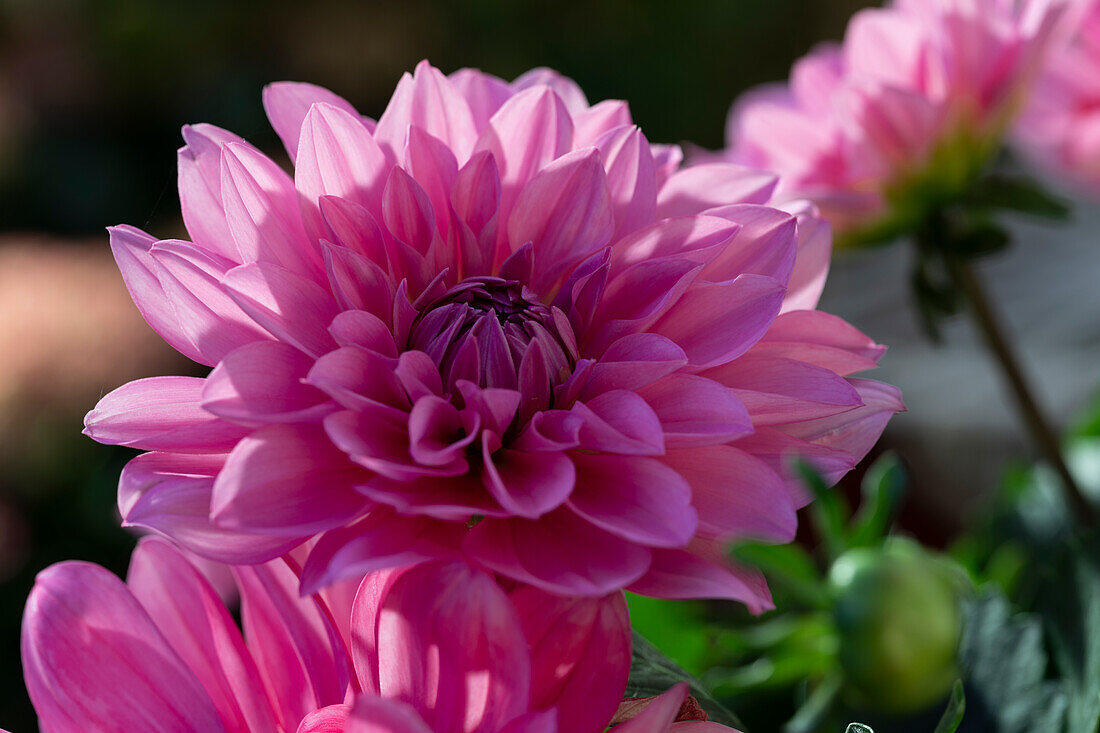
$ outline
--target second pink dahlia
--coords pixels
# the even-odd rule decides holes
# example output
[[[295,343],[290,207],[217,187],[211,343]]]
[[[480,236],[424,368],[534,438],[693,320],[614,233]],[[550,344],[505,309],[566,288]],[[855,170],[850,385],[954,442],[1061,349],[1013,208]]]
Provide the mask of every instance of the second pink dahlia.
[[[205,124],[186,128],[178,162],[181,205],[192,242],[159,240],[129,226],[111,229],[111,244],[131,294],[151,326],[184,355],[215,368],[207,378],[161,377],[135,381],[106,396],[88,416],[86,432],[99,441],[149,450],[129,463],[120,479],[119,504],[126,522],[163,532],[199,554],[230,563],[255,563],[277,556],[320,533],[302,575],[306,592],[348,576],[428,558],[462,555],[507,577],[561,594],[600,595],[621,587],[662,597],[726,597],[760,611],[771,603],[762,577],[725,561],[721,544],[734,537],[789,542],[805,497],[784,464],[791,455],[806,455],[833,481],[863,456],[901,403],[894,388],[848,376],[873,366],[883,350],[844,322],[813,309],[827,265],[827,230],[807,209],[801,219],[767,206],[776,179],[726,163],[678,170],[679,149],[650,145],[620,101],[589,105],[575,84],[549,71],[536,70],[511,83],[469,69],[445,76],[424,62],[402,80],[377,124],[330,92],[307,84],[279,83],[265,90],[265,107],[294,164],[294,176],[234,134]]]

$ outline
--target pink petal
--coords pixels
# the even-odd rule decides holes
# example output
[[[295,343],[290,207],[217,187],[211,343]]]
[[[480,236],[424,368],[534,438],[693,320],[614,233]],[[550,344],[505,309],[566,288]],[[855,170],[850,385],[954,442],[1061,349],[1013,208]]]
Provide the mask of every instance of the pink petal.
[[[514,719],[501,729],[500,733],[559,733],[557,709],[551,709],[541,712],[531,712]]]
[[[221,147],[230,142],[243,143],[243,139],[232,133],[212,125],[199,124],[184,127],[182,131],[186,144],[178,152],[178,187],[183,219],[191,239],[199,245],[232,260],[238,260],[239,254],[227,224],[221,196]]]
[[[777,183],[776,175],[725,163],[710,163],[688,167],[672,175],[659,192],[656,215],[658,219],[697,214],[714,207],[738,203],[766,204],[770,199]]]
[[[745,406],[734,393],[714,380],[695,375],[676,373],[667,376],[639,390],[638,394],[649,404],[661,422],[666,448],[680,448],[729,442],[753,432],[753,423]]]
[[[411,404],[402,384],[394,373],[397,361],[380,353],[356,346],[346,346],[330,352],[317,361],[307,377],[307,381],[327,393],[342,405],[351,409],[360,409],[374,405],[387,406],[407,413]]]
[[[228,225],[243,263],[262,262],[280,266],[306,277],[318,279],[321,274],[321,257],[316,247],[306,236],[298,210],[298,196],[290,177],[271,160],[246,143],[232,143],[224,146],[222,154],[221,189]]]
[[[343,246],[368,259],[375,265],[384,269],[387,265],[387,259],[385,239],[373,214],[364,206],[336,195],[321,195],[318,201],[320,212],[325,224],[335,237],[335,243]]]
[[[502,79],[477,69],[463,68],[452,73],[448,77],[454,87],[466,100],[473,116],[476,130],[483,130],[490,118],[513,93],[510,85]]]
[[[529,241],[533,243],[534,280],[530,285],[538,292],[550,292],[562,274],[610,241],[615,225],[607,181],[598,152],[589,148],[564,155],[538,172],[522,190],[508,220],[508,239],[514,248]]]
[[[234,621],[209,583],[172,545],[160,539],[148,537],[141,540],[132,555],[127,580],[133,594],[186,665],[195,673],[216,707],[226,727],[231,730],[266,730],[275,727],[274,715],[254,662]]]
[[[554,70],[546,67],[539,67],[530,70],[515,79],[512,83],[513,92],[518,92],[535,87],[547,87],[551,89],[561,98],[571,114],[578,114],[588,109],[588,101],[582,90],[576,82]]]
[[[750,354],[722,366],[706,371],[704,375],[728,387],[748,409],[754,425],[771,425],[830,416],[859,407],[862,403],[856,390],[842,377],[827,369],[793,359],[758,357]]]
[[[390,168],[378,144],[357,117],[340,108],[319,102],[311,107],[302,124],[294,182],[301,199],[302,216],[306,231],[314,241],[328,237],[328,230],[321,214],[319,199],[325,195],[334,195],[360,206],[378,219],[380,212],[381,192]]]
[[[204,380],[199,378],[170,376],[140,379],[122,386],[105,396],[85,418],[85,434],[102,443],[121,445],[146,450],[164,450],[193,453],[225,453],[249,432],[244,428],[225,421],[200,407]]]
[[[324,620],[313,598],[299,598],[297,578],[284,562],[274,561],[263,565],[234,567],[234,573],[241,591],[241,620],[246,642],[284,729],[293,729],[306,714],[325,706],[338,704],[343,701],[348,678],[347,655]]]
[[[183,547],[203,557],[231,564],[250,564],[264,562],[283,554],[302,542],[306,537],[275,537],[229,531],[213,525],[210,516],[211,497],[215,478],[224,464],[225,456],[202,456],[153,452],[141,455],[131,460],[122,471],[119,484],[118,505],[125,526],[143,527],[165,535]]]
[[[412,564],[426,560],[458,556],[457,549],[466,531],[464,525],[451,521],[443,522],[423,516],[410,516],[399,514],[387,507],[377,507],[356,523],[325,533],[312,550],[304,566],[301,583],[303,593],[311,593],[344,579],[360,577],[364,574]]]
[[[731,281],[723,283],[696,282],[664,316],[650,329],[673,340],[685,351],[691,365],[700,368],[722,364],[735,359],[754,345],[766,333],[778,314],[785,290],[782,284],[772,278],[751,274],[744,274]]]
[[[317,422],[326,414],[336,409],[322,391],[302,382],[315,362],[300,351],[284,343],[265,341],[241,347],[224,358],[207,378],[202,393],[201,408],[222,418],[245,425],[254,426],[280,422]]]
[[[832,251],[832,234],[830,224],[810,204],[796,203],[786,207],[788,211],[797,215],[797,256],[781,312],[815,309],[819,300],[828,274]]]
[[[283,536],[307,535],[343,524],[364,510],[368,502],[353,488],[365,477],[328,439],[318,426],[273,425],[259,430],[242,440],[230,454],[214,485],[211,510],[215,523],[222,527]]]
[[[731,244],[720,252],[701,273],[707,280],[718,281],[730,279],[742,273],[753,273],[770,277],[785,285],[789,280],[795,264],[797,250],[796,221],[791,215],[770,207],[751,204],[738,204],[709,210],[708,215],[724,218],[739,224],[741,228]]]
[[[537,452],[518,450],[502,449],[490,454],[488,442],[491,433],[483,432],[482,437],[482,466],[481,481],[487,490],[508,513],[517,516],[534,519],[558,507],[567,499],[574,488],[576,474],[573,464],[565,454],[553,452]]]
[[[579,515],[598,527],[633,542],[652,547],[677,547],[685,545],[695,533],[697,517],[692,505],[691,487],[680,475],[658,460],[649,458],[609,456],[575,453],[572,458],[577,468],[577,486],[568,501],[568,506]]]
[[[794,505],[781,477],[761,460],[737,448],[723,445],[671,451],[660,460],[677,472],[691,486],[691,502],[698,514],[700,534],[723,539],[734,538],[787,543],[793,539],[797,524]]]
[[[522,627],[510,601],[491,576],[462,562],[436,562],[417,566],[397,577],[384,597],[377,624],[378,658],[385,661],[379,668],[380,694],[412,705],[435,733],[495,733],[508,721],[527,710],[530,685],[530,658]]]
[[[879,345],[840,318],[820,311],[793,311],[777,317],[771,327],[752,350],[752,356],[789,358],[817,365],[843,376],[875,367],[886,348]]]
[[[630,584],[642,576],[648,568],[651,551],[602,530],[563,507],[534,521],[518,519],[486,519],[477,524],[466,537],[463,548],[472,557],[494,571],[553,593],[568,595],[601,596]]]
[[[429,197],[421,187],[410,175],[400,168],[394,168],[390,173],[383,192],[383,216],[386,226],[396,239],[412,248],[421,255],[427,254],[436,236],[436,215]]]
[[[348,705],[341,704],[327,706],[306,715],[299,724],[296,733],[345,733],[349,715],[351,711]]]
[[[682,682],[675,685],[646,706],[639,715],[626,722],[616,729],[622,733],[668,733],[676,718],[684,701],[688,697],[689,689],[686,683]]]
[[[103,568],[83,562],[68,562],[54,565],[39,573],[26,605],[20,642],[25,683],[43,729],[60,733],[100,730],[225,730],[214,705],[193,672],[181,660],[122,581]]]
[[[577,403],[571,412],[585,420],[579,434],[582,448],[595,451],[633,455],[656,455],[664,452],[663,430],[658,416],[643,398],[633,392],[622,390],[612,390],[601,394],[586,403]]]
[[[264,87],[262,96],[264,109],[272,127],[280,137],[292,162],[296,161],[303,122],[313,104],[323,103],[342,110],[357,118],[359,114],[352,105],[343,98],[327,89],[313,84],[300,82],[275,82]]]
[[[612,198],[615,223],[613,242],[653,222],[656,209],[657,194],[656,171],[648,141],[636,126],[625,126],[611,129],[599,137],[594,144],[599,150],[606,170],[608,187]]]
[[[400,81],[385,111],[379,119],[375,134],[379,144],[395,160],[404,152],[408,127],[415,125],[446,144],[454,152],[460,165],[468,159],[477,137],[473,114],[465,99],[444,75],[425,60],[417,65],[412,76],[405,74]]]
[[[341,309],[363,311],[372,314],[387,324],[392,315],[394,296],[391,280],[384,269],[360,253],[348,247],[334,245],[326,241],[322,243],[326,270],[330,287]]]
[[[449,230],[451,211],[451,194],[454,189],[458,173],[458,165],[453,151],[443,142],[416,126],[409,128],[407,145],[403,155],[407,160],[408,171],[427,194],[436,217],[436,228],[443,233]]]
[[[413,707],[401,701],[368,695],[360,695],[356,700],[345,726],[335,730],[345,733],[433,733]]]
[[[574,146],[578,148],[593,145],[598,145],[597,140],[609,132],[616,128],[633,126],[629,105],[625,101],[617,100],[604,100],[586,109],[578,111],[572,111],[575,125]]]
[[[338,309],[330,294],[315,283],[278,266],[257,262],[231,269],[223,279],[223,284],[230,297],[257,323],[280,340],[285,341],[306,353],[316,357],[334,348],[335,344],[327,330]]]
[[[726,249],[725,245],[731,241],[740,230],[740,225],[728,219],[711,216],[688,216],[662,220],[635,232],[614,244],[612,250],[612,261],[618,268],[663,257],[687,255],[691,261],[703,263],[708,262]]]
[[[627,590],[646,596],[670,599],[719,599],[734,600],[744,603],[751,613],[758,614],[774,607],[763,576],[759,571],[734,565],[725,560],[720,552],[709,548],[704,553],[694,547],[687,550],[673,549],[654,549],[652,555],[652,563],[648,571],[641,579],[627,586]]]
[[[129,293],[142,316],[152,329],[171,346],[189,359],[209,366],[216,363],[216,359],[207,358],[193,342],[187,331],[180,326],[174,305],[165,292],[159,278],[160,269],[149,252],[157,239],[135,228],[125,225],[108,228],[111,249]]]
[[[165,294],[173,304],[180,327],[201,352],[205,360],[215,362],[237,347],[258,341],[271,339],[269,335],[255,324],[231,299],[223,290],[220,279],[234,264],[191,243],[174,240],[164,240],[156,243],[149,252],[158,266],[158,275]]]
[[[623,594],[617,592],[601,598],[561,598],[527,586],[522,586],[511,595],[532,652],[532,707],[536,709],[557,708],[559,728],[564,731],[601,731],[614,714],[625,690],[631,659],[631,637],[629,616]]]
[[[670,340],[657,334],[647,333],[636,333],[625,336],[610,345],[593,368],[590,376],[581,393],[582,399],[588,399],[605,391],[616,388],[634,391],[654,382],[686,365],[687,358],[682,349]]]

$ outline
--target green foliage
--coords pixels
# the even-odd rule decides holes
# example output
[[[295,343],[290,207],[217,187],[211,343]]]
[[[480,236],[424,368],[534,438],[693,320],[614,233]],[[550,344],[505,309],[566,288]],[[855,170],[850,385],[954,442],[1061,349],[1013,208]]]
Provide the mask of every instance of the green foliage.
[[[633,631],[633,654],[630,673],[625,695],[629,697],[650,697],[660,695],[679,682],[687,682],[691,689],[691,693],[706,711],[712,721],[743,730],[743,727],[734,714],[715,699],[705,688],[701,682],[681,668],[636,631]]]
[[[706,618],[706,607],[701,602],[664,600],[628,594],[627,598],[632,627],[688,672],[697,675],[701,674],[714,662],[714,638],[718,632]]]
[[[1014,614],[1008,601],[999,592],[989,591],[968,607],[960,655],[971,689],[996,722],[998,733],[1030,733],[1034,731],[1058,731],[1062,729],[1067,703],[1064,682],[1045,679],[1048,657],[1043,645],[1041,620],[1034,615]]]
[[[947,707],[933,733],[955,733],[963,719],[966,706],[964,688],[961,680],[955,680]]]

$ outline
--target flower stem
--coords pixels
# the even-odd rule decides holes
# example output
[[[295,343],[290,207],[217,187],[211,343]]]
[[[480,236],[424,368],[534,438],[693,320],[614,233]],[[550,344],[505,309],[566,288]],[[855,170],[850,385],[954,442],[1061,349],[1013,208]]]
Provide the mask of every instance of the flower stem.
[[[1058,474],[1066,502],[1083,526],[1088,529],[1097,525],[1097,513],[1076,483],[1065,462],[1057,435],[1045,418],[1028,384],[1018,360],[998,321],[980,281],[969,263],[961,257],[945,252],[944,260],[949,276],[968,302],[971,311],[989,349],[999,363],[1005,378],[1015,397],[1020,414],[1033,441],[1045,459]]]

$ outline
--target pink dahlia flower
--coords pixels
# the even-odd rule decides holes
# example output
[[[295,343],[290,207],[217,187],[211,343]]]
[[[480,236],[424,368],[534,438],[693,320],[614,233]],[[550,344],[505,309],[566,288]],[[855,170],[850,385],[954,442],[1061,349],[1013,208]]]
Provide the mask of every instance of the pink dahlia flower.
[[[1016,130],[1017,142],[1026,154],[1052,173],[1062,176],[1094,195],[1100,191],[1100,2],[1090,1],[1083,8],[1083,16],[1071,41],[1054,54],[1039,80]]]
[[[828,261],[828,230],[805,206],[793,215],[767,207],[776,179],[725,162],[678,170],[679,150],[648,144],[621,101],[589,105],[572,81],[538,70],[510,84],[471,69],[445,76],[425,62],[404,78],[376,124],[330,92],[305,84],[273,84],[264,92],[267,112],[295,164],[294,178],[242,139],[208,124],[185,128],[179,163],[181,204],[193,242],[160,240],[128,226],[111,229],[111,244],[130,291],[149,324],[182,353],[214,368],[207,378],[159,377],[132,382],[107,395],[88,416],[86,433],[98,440],[151,451],[131,461],[120,478],[119,503],[125,522],[162,532],[199,554],[229,563],[262,563],[320,534],[303,571],[306,593],[344,578],[429,558],[464,556],[512,579],[562,594],[600,596],[622,587],[658,597],[732,597],[759,611],[771,603],[760,574],[727,564],[720,543],[739,536],[786,543],[795,533],[795,510],[807,500],[784,465],[789,455],[805,455],[834,481],[863,456],[901,405],[894,388],[848,376],[874,366],[883,349],[837,318],[813,310]]]
[[[995,150],[1018,111],[1067,10],[1075,0],[895,0],[883,8],[866,8],[852,17],[841,45],[826,44],[794,64],[788,85],[770,85],[751,91],[733,105],[727,125],[727,159],[779,173],[785,197],[806,197],[816,202],[840,232],[905,217],[908,197],[957,191],[967,184]]]
[[[60,733],[94,730],[158,731],[171,730],[323,733],[340,730],[381,733],[600,733],[615,713],[625,688],[631,653],[629,623],[622,593],[589,599],[561,598],[524,586],[507,593],[486,573],[460,562],[436,562],[378,574],[311,599],[299,599],[291,562],[234,568],[242,599],[243,636],[211,586],[178,550],[162,539],[147,538],[138,543],[125,584],[101,567],[76,561],[55,565],[39,575],[24,616],[22,651],[26,684],[44,730]],[[621,729],[630,733],[652,733],[730,730],[712,723],[672,723],[687,691],[677,686]]]

